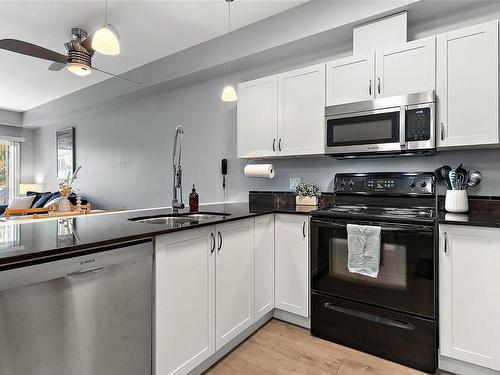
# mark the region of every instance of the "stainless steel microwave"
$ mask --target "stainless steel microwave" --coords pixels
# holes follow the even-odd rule
[[[435,96],[434,91],[375,99],[366,101],[330,106],[325,108],[325,137],[326,141],[325,153],[333,156],[346,157],[369,156],[375,154],[383,155],[428,153],[435,151],[435,127],[434,123],[435,109]]]

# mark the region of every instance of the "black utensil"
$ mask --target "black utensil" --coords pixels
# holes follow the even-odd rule
[[[450,180],[449,179],[449,174],[452,169],[449,165],[446,165],[439,168],[441,177],[441,181],[444,181],[448,189],[450,190],[452,189]]]

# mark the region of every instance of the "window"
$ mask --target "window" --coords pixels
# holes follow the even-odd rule
[[[18,195],[19,189],[20,142],[3,139],[0,138],[0,205],[5,205],[9,203],[12,198]]]

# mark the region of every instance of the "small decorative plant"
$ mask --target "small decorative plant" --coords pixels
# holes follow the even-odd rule
[[[296,186],[295,192],[298,196],[305,197],[316,197],[320,198],[321,194],[319,187],[314,184],[300,183]]]
[[[59,183],[59,192],[60,192],[62,196],[67,196],[71,194],[73,190],[72,185],[72,184],[76,178],[78,173],[81,168],[81,166],[80,166],[73,172],[75,173],[68,172],[68,174],[67,178]]]
[[[296,204],[299,205],[315,206],[318,205],[318,201],[321,194],[319,187],[317,185],[304,183],[299,183],[296,187],[295,191],[296,195]]]

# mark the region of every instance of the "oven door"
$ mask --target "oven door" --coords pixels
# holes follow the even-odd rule
[[[316,292],[349,299],[427,317],[435,317],[435,269],[434,230],[433,226],[393,223],[388,223],[333,219],[311,219],[311,289]],[[349,272],[348,267],[347,223],[378,226],[382,227],[380,265],[378,277],[374,278]]]
[[[404,139],[404,117],[401,116],[401,107],[388,108],[347,114],[328,116],[325,118],[326,124],[326,144],[325,151],[329,154],[349,154],[383,152],[395,152],[400,151],[406,147]]]

